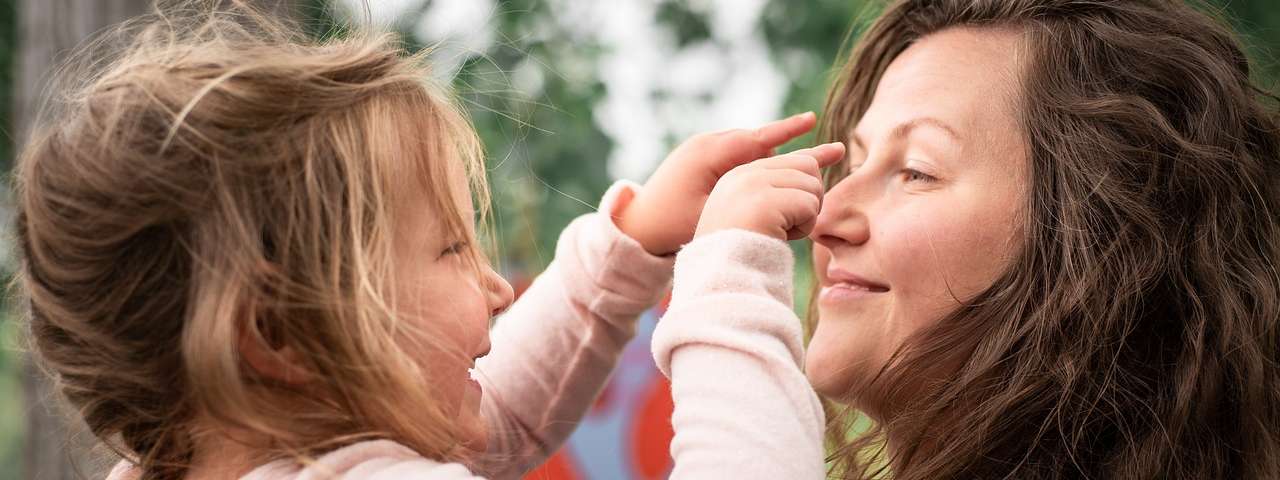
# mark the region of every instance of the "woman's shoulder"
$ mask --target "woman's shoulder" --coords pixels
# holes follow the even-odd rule
[[[329,452],[317,458],[313,462],[301,463],[291,459],[282,459],[259,466],[241,478],[245,480],[302,480],[337,479],[348,480],[363,479],[380,480],[403,479],[454,480],[483,480],[471,473],[466,466],[456,463],[443,463],[426,458],[401,444],[388,440],[372,440],[357,443]],[[136,470],[128,461],[122,461],[113,468],[106,480],[133,480],[139,478]]]

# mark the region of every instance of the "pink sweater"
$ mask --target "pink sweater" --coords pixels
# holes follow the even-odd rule
[[[664,295],[672,274],[672,259],[648,254],[637,242],[621,233],[608,216],[597,213],[576,218],[561,235],[552,264],[497,323],[491,334],[492,352],[476,364],[484,393],[481,409],[489,429],[489,458],[503,459],[495,465],[446,464],[425,458],[390,440],[361,442],[330,452],[305,465],[286,458],[260,466],[244,477],[249,480],[374,479],[420,479],[445,480],[517,478],[547,459],[565,441],[604,386],[626,342],[634,335],[636,318]],[[822,444],[823,413],[802,372],[801,327],[791,308],[791,253],[786,243],[744,231],[727,231],[700,238],[686,246],[675,261],[675,289],[672,304],[654,334],[652,349],[659,368],[671,379],[674,404],[672,454],[675,466],[671,478],[815,479],[824,477]],[[616,214],[629,201],[636,186],[620,181],[606,195],[599,210]],[[139,473],[124,460],[114,467],[107,480],[131,480]]]

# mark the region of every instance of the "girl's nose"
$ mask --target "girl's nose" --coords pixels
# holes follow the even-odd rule
[[[507,280],[500,275],[491,267],[485,267],[487,300],[491,312],[491,316],[496,316],[502,313],[511,306],[514,300],[514,292],[513,288]]]

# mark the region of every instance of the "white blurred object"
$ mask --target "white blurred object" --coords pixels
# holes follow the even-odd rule
[[[431,56],[434,66],[434,73],[437,78],[447,81],[454,78],[465,62],[471,58],[484,55],[493,44],[496,34],[493,19],[495,11],[494,0],[432,0],[413,30],[414,37],[421,42],[436,47]]]
[[[409,30],[416,41],[435,48],[430,55],[433,66],[433,75],[439,80],[447,82],[453,79],[466,61],[474,57],[483,55],[492,45],[496,36],[493,18],[496,6],[493,0],[336,0],[335,13],[344,20],[359,23],[370,22],[378,28],[401,29]]]
[[[560,57],[550,73],[546,66],[531,58],[514,67],[508,80],[514,89],[532,97],[541,96],[547,75],[557,75],[570,80],[586,75],[596,75],[606,88],[606,95],[594,108],[594,122],[616,143],[608,159],[611,177],[642,181],[665,156],[672,144],[702,131],[752,127],[784,115],[781,109],[790,81],[773,61],[758,24],[767,0],[689,0],[684,5],[707,18],[711,37],[680,48],[671,29],[657,20],[659,0],[546,0],[554,14],[553,25],[575,40],[600,44],[604,51],[592,72],[582,70],[571,54]],[[369,0],[373,20],[386,25],[411,25],[415,39],[438,48],[432,55],[437,78],[451,80],[466,61],[493,48],[497,34],[494,23],[495,0]],[[366,0],[340,0],[348,14],[364,5]],[[593,157],[596,152],[583,152],[584,157]]]
[[[766,0],[705,0],[688,2],[687,7],[707,16],[712,38],[678,48],[672,31],[656,20],[658,2],[651,0],[630,0],[614,2],[597,2],[586,0],[552,0],[561,28],[600,43],[606,50],[596,69],[608,92],[595,109],[595,122],[616,144],[608,160],[611,177],[642,181],[660,162],[674,142],[704,131],[755,126],[780,116],[789,82],[770,59],[770,51],[758,26]]]
[[[545,73],[542,65],[531,59],[524,59],[514,68],[509,79],[513,88],[531,98],[537,98],[543,93],[543,89],[545,85]]]
[[[358,23],[371,22],[374,26],[385,27],[393,27],[413,11],[421,9],[427,0],[338,0],[333,3],[335,13],[341,18],[348,21]]]

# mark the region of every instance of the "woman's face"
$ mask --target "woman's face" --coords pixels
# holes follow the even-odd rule
[[[827,192],[813,233],[815,269],[822,288],[818,301],[819,320],[807,353],[806,370],[811,383],[821,394],[844,399],[866,409],[890,399],[867,399],[858,394],[912,334],[928,327],[991,285],[1016,252],[1026,180],[1026,147],[1017,113],[1020,35],[1012,30],[957,28],[930,34],[911,46],[893,61],[878,84],[871,106],[847,138],[851,173]]]

